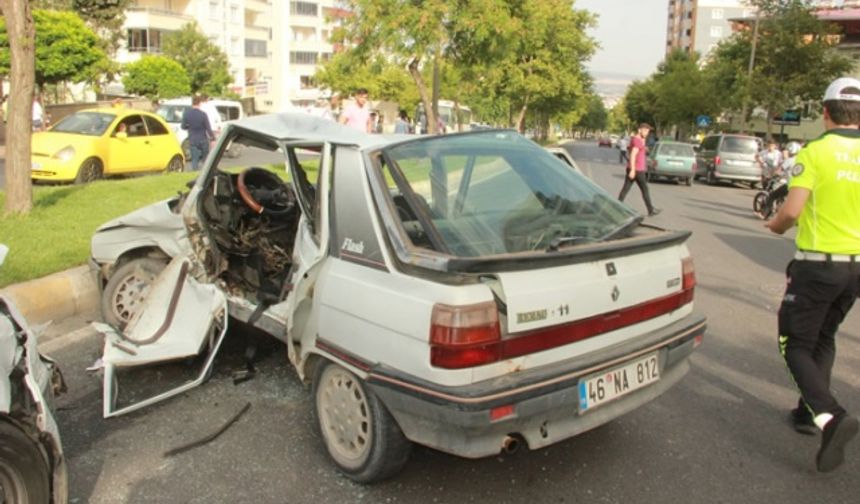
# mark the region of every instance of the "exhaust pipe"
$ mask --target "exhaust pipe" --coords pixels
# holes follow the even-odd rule
[[[511,435],[507,435],[504,439],[502,445],[502,452],[508,454],[512,454],[518,451],[520,447],[520,441],[518,438]]]

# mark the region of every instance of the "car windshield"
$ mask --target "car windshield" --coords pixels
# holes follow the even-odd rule
[[[156,113],[163,118],[166,122],[173,123],[182,122],[182,117],[186,109],[190,108],[190,105],[175,105],[161,104]]]
[[[472,257],[532,251],[552,251],[563,247],[624,237],[638,220],[638,215],[547,151],[514,132],[483,131],[465,134],[433,137],[395,145],[383,150],[380,166],[403,228],[413,245],[460,257]]]
[[[50,131],[55,132],[77,134],[92,136],[101,136],[107,129],[117,116],[109,113],[97,112],[78,112],[65,117],[56,124]]]
[[[665,144],[660,146],[659,153],[660,155],[680,157],[695,157],[694,151],[691,145],[683,144]]]
[[[753,138],[737,137],[725,137],[723,141],[722,150],[726,152],[744,154],[756,154],[759,149],[759,144],[757,140]]]

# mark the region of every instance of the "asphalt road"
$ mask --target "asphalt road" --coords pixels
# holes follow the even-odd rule
[[[74,331],[71,336],[46,342],[43,347],[63,365],[70,392],[56,400],[57,414],[69,463],[71,502],[116,503],[132,502],[391,503],[533,502],[680,503],[856,503],[860,494],[860,441],[850,445],[847,463],[832,474],[817,474],[813,463],[819,439],[796,434],[788,425],[786,413],[797,397],[776,347],[776,313],[784,285],[784,269],[793,252],[792,236],[772,236],[751,212],[752,191],[737,187],[651,183],[652,197],[663,213],[645,222],[668,228],[693,230],[688,244],[696,261],[696,308],[710,318],[705,341],[692,358],[692,370],[680,384],[654,402],[593,431],[542,450],[469,461],[417,446],[403,472],[393,479],[374,486],[357,485],[339,475],[327,458],[313,422],[311,395],[286,362],[285,349],[272,341],[264,345],[255,378],[234,386],[230,372],[241,367],[244,341],[255,337],[247,331],[231,331],[229,346],[218,361],[212,379],[197,389],[153,407],[116,419],[102,420],[100,380],[83,372],[100,354],[100,340],[88,329]],[[860,411],[860,308],[855,308],[842,326],[832,388],[848,410]],[[614,195],[621,188],[622,174],[615,150],[584,143],[572,147],[580,169]],[[213,433],[248,402],[252,408],[216,440],[172,457],[163,453]],[[627,200],[635,209],[645,211],[638,189],[634,187]]]

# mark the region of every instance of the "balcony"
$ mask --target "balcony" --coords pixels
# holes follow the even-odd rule
[[[272,4],[270,0],[245,0],[245,9],[254,11],[260,13],[264,13],[269,14],[272,10]]]
[[[270,40],[270,28],[257,26],[245,25],[244,27],[245,33],[245,37],[248,38],[266,40]]]
[[[125,26],[137,28],[154,28],[169,31],[175,31],[181,29],[182,26],[194,20],[193,16],[183,14],[179,12],[147,7],[135,7],[133,6],[126,9],[126,17]]]

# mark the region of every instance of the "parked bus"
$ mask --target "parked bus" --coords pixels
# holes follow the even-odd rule
[[[439,117],[444,125],[446,133],[456,132],[469,131],[472,120],[472,113],[469,107],[461,103],[457,103],[453,101],[440,99],[438,105]],[[417,133],[426,133],[428,130],[426,117],[424,110],[423,103],[419,103],[415,113],[415,118]]]

